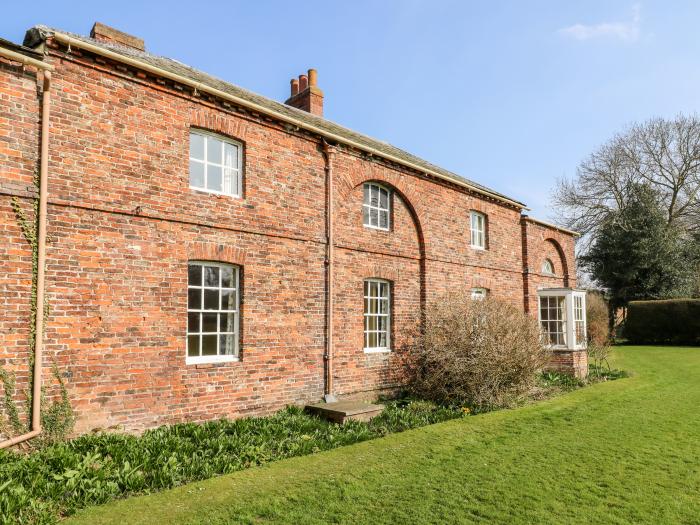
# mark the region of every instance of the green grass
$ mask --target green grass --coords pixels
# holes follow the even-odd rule
[[[630,378],[594,385],[541,403],[438,424],[318,454],[290,459],[158,493],[85,509],[66,523],[114,524],[137,523],[372,523],[648,523],[653,524],[700,523],[700,348],[624,347],[616,349],[614,365],[633,372]]]

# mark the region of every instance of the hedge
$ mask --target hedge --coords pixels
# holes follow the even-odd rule
[[[633,301],[629,303],[627,313],[624,330],[624,336],[630,343],[639,344],[675,344],[700,345],[700,299],[672,299],[667,300]]]

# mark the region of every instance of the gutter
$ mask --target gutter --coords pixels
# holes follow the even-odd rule
[[[582,233],[572,230],[550,223],[531,217],[527,215],[522,215],[521,218],[524,221],[532,222],[533,223],[563,232],[564,233],[577,237],[581,237]]]
[[[76,47],[137,68],[188,86],[199,92],[205,92],[262,114],[267,115],[319,135],[325,139],[338,143],[353,147],[384,159],[452,183],[479,194],[513,206],[519,209],[528,209],[524,204],[476,187],[457,177],[452,177],[405,160],[322,129],[298,119],[289,116],[199,82],[147,63],[73,37],[54,31],[52,36],[57,41],[71,48]]]
[[[43,350],[45,286],[46,242],[47,218],[48,183],[48,150],[50,111],[50,94],[52,65],[0,47],[0,55],[10,60],[33,66],[43,72],[43,78],[40,153],[39,192],[39,210],[37,240],[37,276],[34,359],[33,379],[31,431],[22,435],[0,442],[0,448],[6,448],[33,438],[41,434],[41,393]]]

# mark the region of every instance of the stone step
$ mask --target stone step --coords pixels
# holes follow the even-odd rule
[[[367,421],[380,414],[384,409],[384,405],[368,403],[364,401],[346,400],[342,400],[330,403],[322,402],[314,404],[306,405],[306,410],[328,420],[341,424],[348,420]]]

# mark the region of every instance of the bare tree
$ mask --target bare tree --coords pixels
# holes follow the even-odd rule
[[[634,124],[624,132],[615,136],[581,163],[574,178],[559,180],[553,195],[559,222],[586,235],[594,232],[608,214],[625,206],[635,185],[644,184],[654,191],[665,210],[669,224],[675,224],[688,233],[700,232],[700,119],[697,115],[687,116],[680,115],[672,120],[656,118],[640,124]]]

